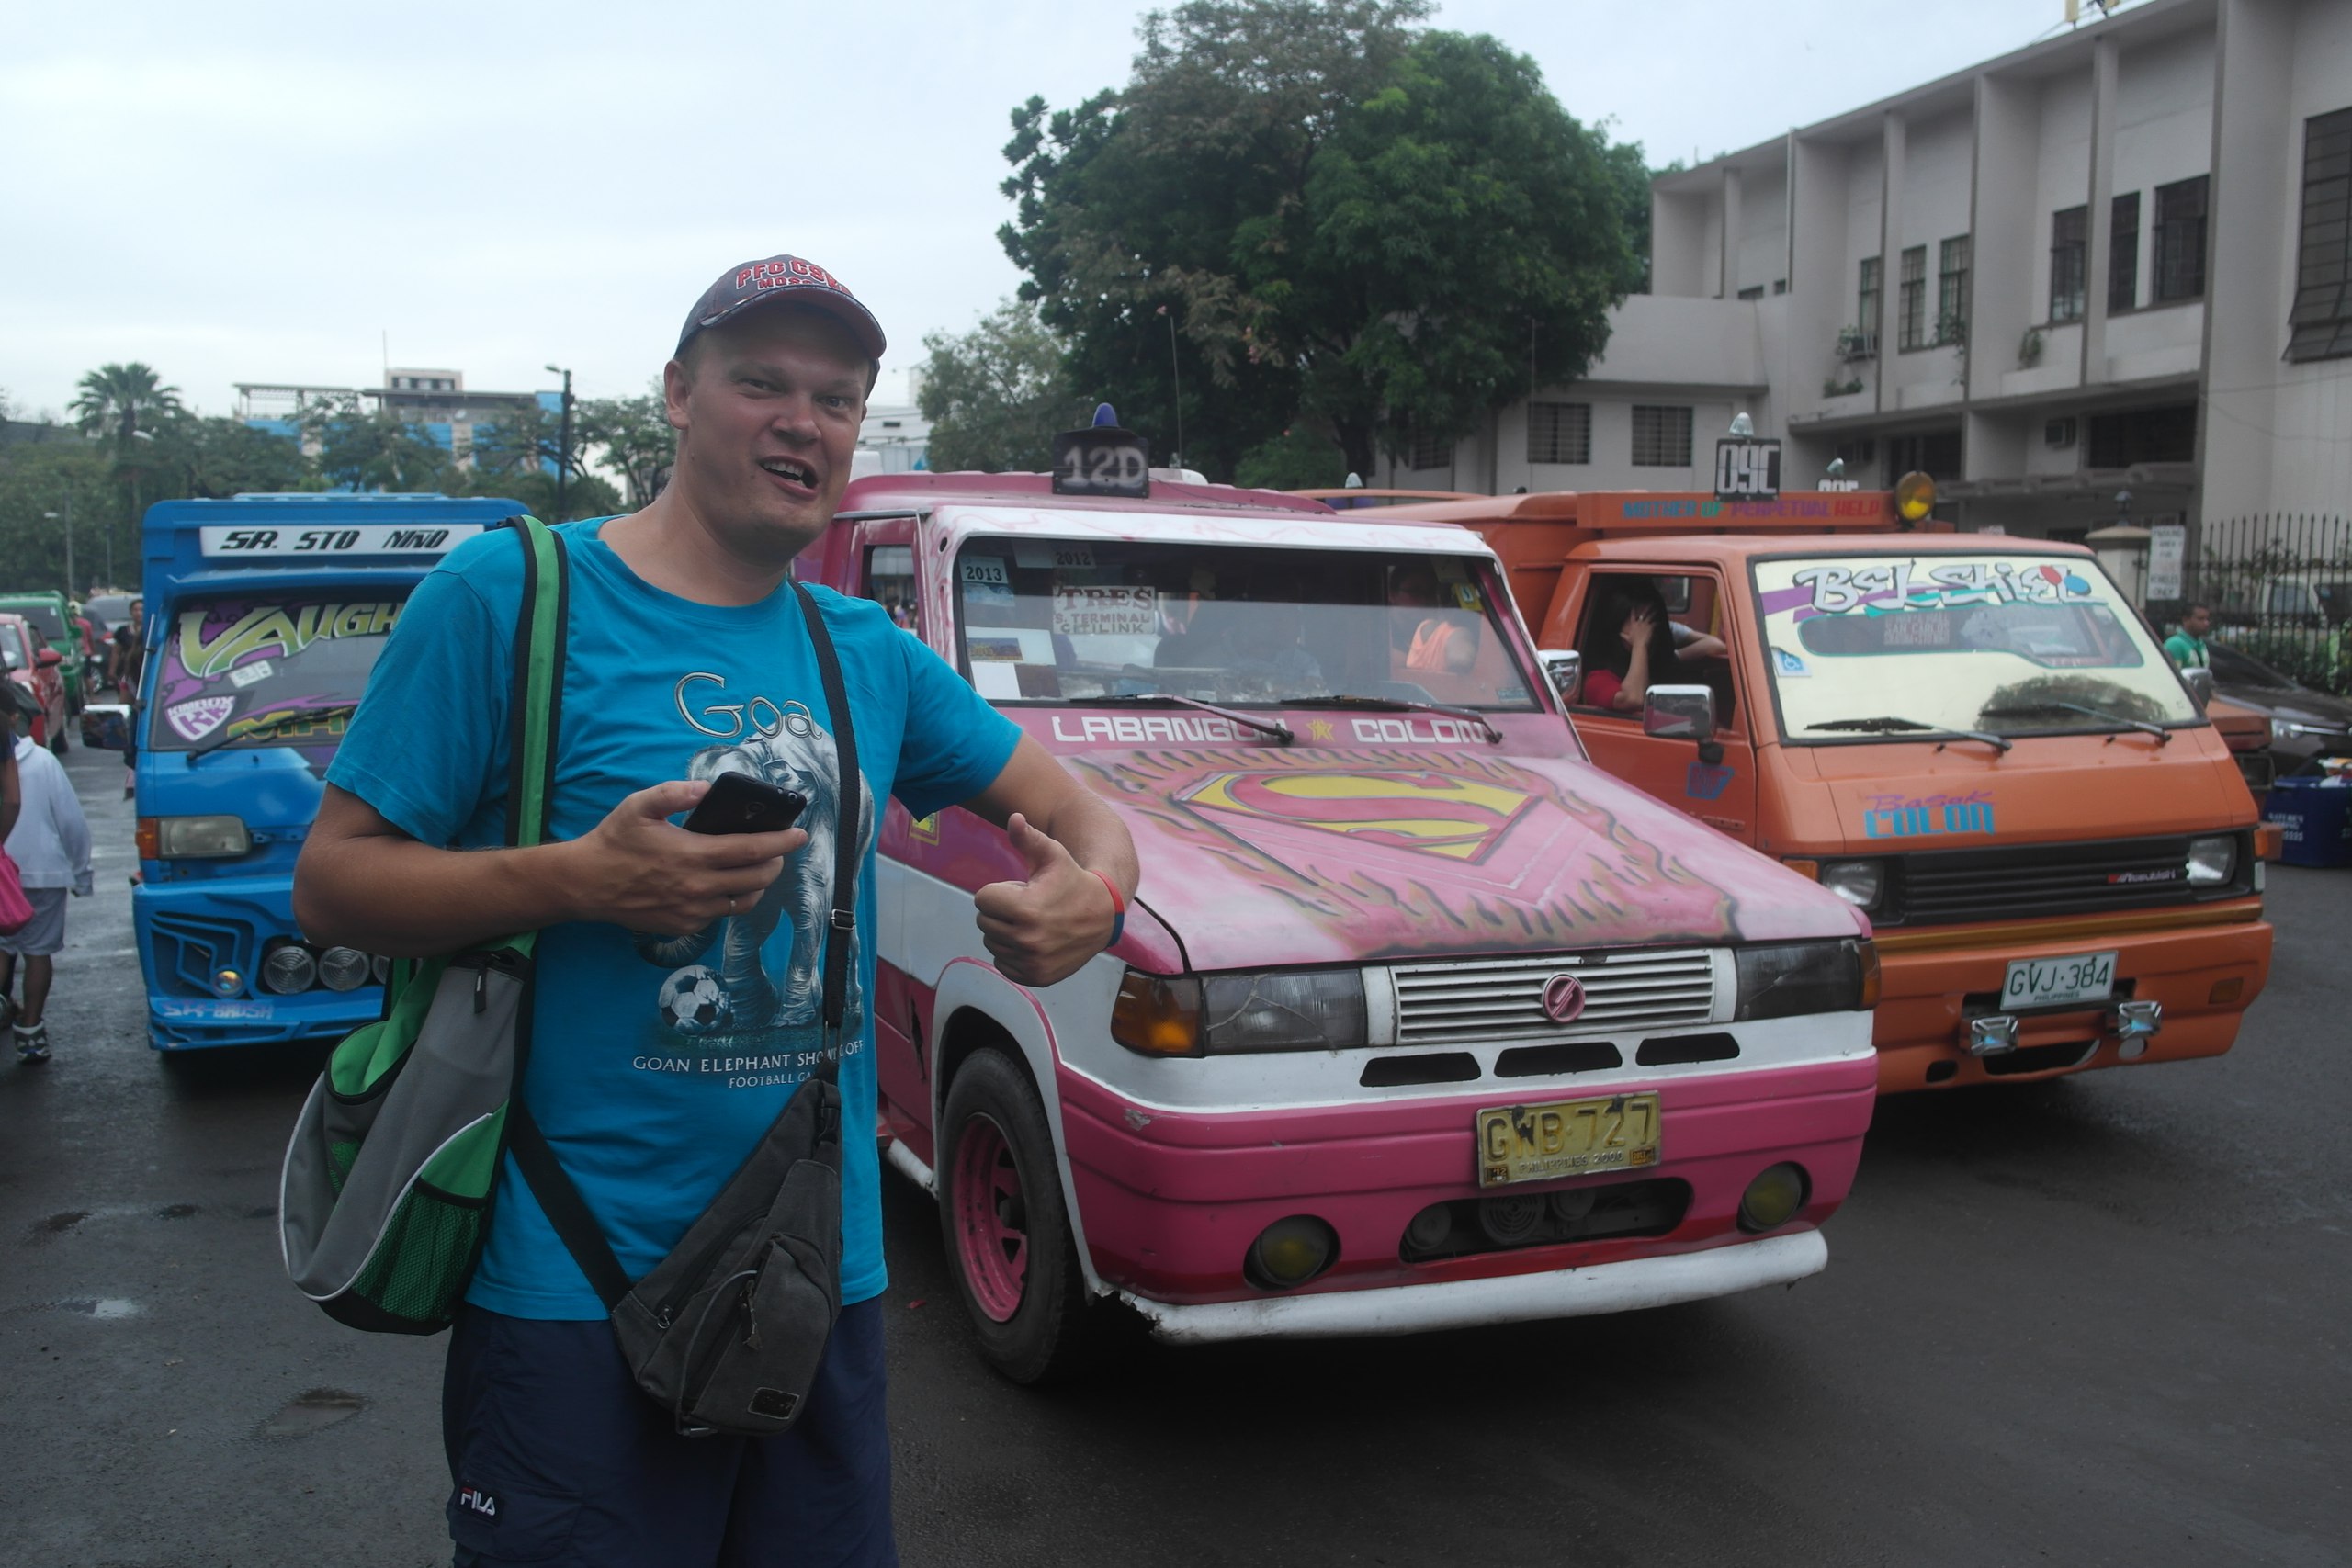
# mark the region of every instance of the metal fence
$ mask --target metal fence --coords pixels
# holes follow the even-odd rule
[[[2168,630],[2188,604],[2202,603],[2214,614],[2213,639],[2233,646],[2312,686],[2352,695],[2352,518],[2318,514],[2275,513],[2207,522],[2191,530],[2182,565],[2181,599],[2149,604]]]

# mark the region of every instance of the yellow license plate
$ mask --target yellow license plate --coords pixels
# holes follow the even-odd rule
[[[1645,1092],[1612,1097],[1478,1110],[1475,1116],[1479,1186],[1491,1187],[1621,1169],[1656,1167],[1659,1159],[1662,1116],[1657,1093]]]

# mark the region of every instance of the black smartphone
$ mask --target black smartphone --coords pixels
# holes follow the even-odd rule
[[[808,804],[805,795],[773,785],[742,773],[720,773],[706,795],[682,825],[688,831],[709,835],[774,832],[793,827]]]

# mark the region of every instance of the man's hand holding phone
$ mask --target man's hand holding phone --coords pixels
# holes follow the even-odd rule
[[[807,845],[808,834],[796,827],[769,827],[780,818],[788,825],[807,805],[801,796],[739,775],[725,775],[715,783],[673,781],[630,794],[586,835],[568,845],[577,899],[572,918],[616,924],[635,931],[677,936],[699,931],[721,917],[751,908],[781,874],[786,857]],[[681,813],[692,813],[683,828],[669,819]],[[787,798],[781,802],[760,796],[761,791]],[[718,798],[708,814],[700,810],[714,796]]]

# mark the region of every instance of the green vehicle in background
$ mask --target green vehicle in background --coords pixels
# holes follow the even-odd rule
[[[84,668],[85,654],[80,629],[73,618],[64,594],[52,592],[20,592],[0,594],[0,611],[23,615],[64,659],[60,671],[65,681],[68,715],[79,715],[86,702]]]

